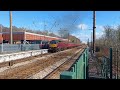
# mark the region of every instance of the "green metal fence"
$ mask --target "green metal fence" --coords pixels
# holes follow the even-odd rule
[[[88,71],[88,49],[86,48],[82,53],[80,56],[68,71],[65,71],[60,74],[60,79],[86,79],[88,74],[87,75]]]
[[[102,60],[101,65],[101,71],[102,77],[104,77],[106,79],[112,79],[113,75],[111,74],[113,74],[112,69],[113,64],[112,61],[114,55],[112,54],[113,50],[113,48],[109,48],[109,57],[104,56],[100,59],[102,59],[101,62]]]

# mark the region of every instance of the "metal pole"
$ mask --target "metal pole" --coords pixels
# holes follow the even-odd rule
[[[45,19],[44,22],[44,32],[46,28],[45,27]],[[44,42],[45,40],[45,33],[44,35]]]
[[[110,48],[110,79],[112,79],[112,48]]]
[[[68,33],[68,44],[69,42],[69,31]]]
[[[95,51],[95,35],[96,23],[96,14],[94,10],[93,13],[93,54]]]
[[[89,37],[88,39],[88,48],[89,46]]]
[[[26,29],[24,32],[24,44],[26,44]]]
[[[118,63],[118,48],[117,51],[117,80],[118,78],[118,66],[119,68]]]
[[[2,40],[2,48],[1,52],[3,52],[3,35],[2,30],[2,26],[1,24],[1,28]]]
[[[93,47],[92,42],[93,38],[92,37],[92,31],[91,34],[91,53],[92,51],[92,45]]]
[[[12,33],[13,35],[12,30],[12,11],[9,12],[10,16],[10,44],[13,44],[13,38],[12,35],[13,37]]]
[[[1,26],[1,34],[2,32],[2,24]]]
[[[44,21],[44,31],[45,29],[45,19]]]
[[[77,37],[76,39],[76,45],[77,43]]]

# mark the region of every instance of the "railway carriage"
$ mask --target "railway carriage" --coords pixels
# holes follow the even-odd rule
[[[57,40],[52,40],[51,42],[50,40],[49,47],[48,51],[51,52],[55,52],[67,49],[72,48],[78,46],[79,46],[79,44],[71,43],[65,42],[67,41]]]

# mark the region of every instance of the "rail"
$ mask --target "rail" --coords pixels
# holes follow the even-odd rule
[[[75,61],[75,59],[74,59],[80,52],[81,51],[83,50],[81,49],[78,51],[73,55],[60,65],[50,73],[43,78],[43,79],[47,79],[51,74],[55,74],[55,72],[61,70],[59,69],[67,63],[70,63]],[[71,61],[72,60],[74,61]]]
[[[70,68],[68,71],[63,71],[60,75],[60,79],[87,79],[88,75],[88,48],[85,48],[85,49],[81,54],[76,61]]]

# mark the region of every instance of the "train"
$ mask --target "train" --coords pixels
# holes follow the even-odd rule
[[[48,52],[56,52],[60,51],[71,48],[76,47],[82,45],[80,44],[72,43],[67,41],[63,39],[58,39],[60,40],[53,40],[49,41],[45,40],[32,40],[28,41],[28,44],[39,44],[39,48],[42,49],[48,49]]]
[[[49,41],[45,40],[32,40],[28,43],[31,44],[39,44],[39,48],[42,49],[48,49],[49,47]]]
[[[49,45],[48,52],[56,52],[60,51],[71,48],[76,47],[81,45],[79,44],[73,43],[60,40],[53,40],[49,42]]]

